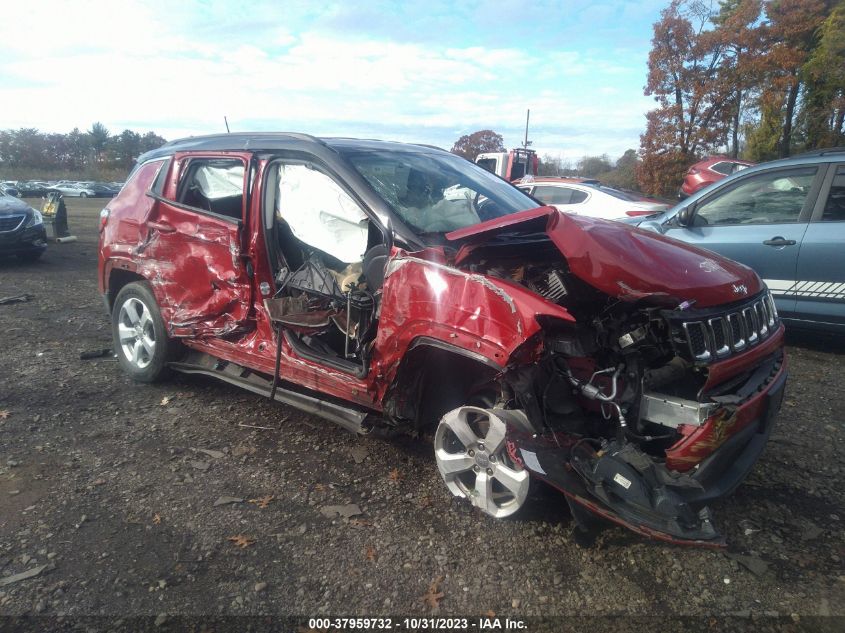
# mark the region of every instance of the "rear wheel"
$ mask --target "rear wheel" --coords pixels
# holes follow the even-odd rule
[[[89,195],[85,192],[81,192],[80,195],[81,198],[87,198],[88,196]]]
[[[135,380],[142,382],[153,382],[163,378],[168,374],[167,363],[171,358],[175,343],[168,338],[164,323],[154,296],[146,283],[134,282],[123,287],[117,296],[112,313],[112,324],[114,348],[121,367]]]
[[[450,491],[456,496],[467,498],[474,505],[490,516],[501,518],[512,515],[522,508],[528,496],[530,482],[529,473],[519,464],[513,461],[508,453],[505,440],[507,428],[505,421],[492,409],[469,406],[463,406],[446,413],[441,419],[435,434],[434,445],[436,461],[441,475]]]

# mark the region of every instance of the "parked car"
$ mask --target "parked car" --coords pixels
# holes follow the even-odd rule
[[[0,257],[15,256],[26,261],[35,261],[43,254],[47,246],[47,237],[41,213],[18,198],[0,192]]]
[[[647,536],[688,543],[721,542],[707,505],[740,484],[764,448],[784,387],[783,330],[768,291],[753,270],[704,250],[622,224],[538,207],[535,199],[478,166],[442,150],[425,146],[288,134],[226,134],[175,141],[141,156],[125,187],[101,212],[98,282],[111,318],[114,346],[122,369],[139,382],[159,380],[171,370],[211,376],[324,417],[354,432],[433,432],[434,460],[449,491],[493,517],[509,516],[525,505],[531,480],[540,479],[563,491],[580,527],[602,516]]]
[[[608,219],[615,219],[653,214],[667,209],[671,206],[662,202],[615,189],[601,184],[598,180],[577,178],[545,178],[541,177],[514,183],[521,189],[543,203],[554,207],[562,211],[593,217]]]
[[[736,174],[686,200],[664,214],[641,219],[641,226],[718,253],[752,267],[764,280],[773,293],[779,313],[789,325],[801,328],[845,332],[845,149],[830,149],[762,164]]]
[[[117,192],[111,187],[107,185],[100,183],[91,183],[84,185],[86,189],[93,191],[96,197],[113,197]]]
[[[47,191],[57,191],[65,196],[72,197],[80,197],[84,198],[97,196],[97,192],[89,186],[85,186],[73,183],[59,183],[53,186]]]
[[[49,187],[48,184],[36,181],[20,181],[15,184],[22,197],[27,197],[31,198],[36,197],[40,197],[45,196]]]
[[[21,192],[14,183],[9,182],[0,183],[0,192],[1,192],[8,196],[17,197],[21,197]]]
[[[739,171],[756,164],[757,163],[721,156],[715,156],[707,158],[692,165],[688,170],[678,195],[679,199],[683,200],[705,187]]]

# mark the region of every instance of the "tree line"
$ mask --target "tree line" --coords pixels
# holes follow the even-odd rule
[[[820,148],[845,145],[845,0],[672,0],[654,24],[645,95],[653,97],[657,106],[647,113],[639,151],[629,150],[613,164],[607,156],[587,156],[574,163],[547,155],[540,158],[540,175],[594,177],[609,185],[661,196],[675,196],[689,166],[708,155],[719,154],[761,162]],[[502,137],[489,129],[460,137],[451,150],[472,160],[480,151],[504,151]]]
[[[33,128],[0,131],[0,168],[7,179],[16,179],[58,176],[125,177],[139,155],[164,144],[166,140],[153,132],[143,134],[127,129],[114,135],[101,122],[95,122],[88,131],[80,131],[77,127],[67,133],[45,133]]]
[[[673,0],[655,23],[644,94],[654,98],[658,106],[647,114],[646,130],[641,136],[638,182],[644,191],[654,194],[675,194],[687,168],[706,154],[723,153],[759,162],[809,150],[845,144],[845,0],[722,0],[716,3],[699,0]]]

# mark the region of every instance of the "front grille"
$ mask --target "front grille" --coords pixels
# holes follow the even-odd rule
[[[767,292],[750,302],[719,311],[697,311],[689,313],[675,311],[664,313],[672,328],[674,342],[679,353],[685,357],[696,362],[705,363],[726,358],[758,344],[777,330],[778,316],[771,294]]]
[[[0,232],[10,232],[16,230],[22,223],[26,216],[25,214],[16,214],[14,215],[8,215],[0,216]]]

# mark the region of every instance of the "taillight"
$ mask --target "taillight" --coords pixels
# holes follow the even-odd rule
[[[626,215],[633,217],[648,215],[653,215],[657,211],[647,210],[630,210],[626,211]]]
[[[690,167],[688,171],[688,174],[691,175],[695,175],[699,173],[699,171],[698,169],[694,167]]]
[[[99,217],[100,217],[99,231],[102,232],[106,226],[109,216],[110,212],[108,208],[105,208],[101,210]]]

